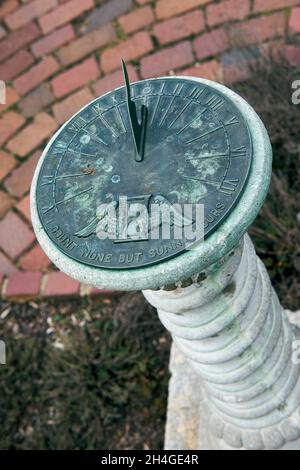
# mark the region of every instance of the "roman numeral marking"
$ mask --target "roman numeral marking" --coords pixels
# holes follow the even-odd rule
[[[233,116],[233,117],[229,119],[230,120],[224,123],[226,127],[227,126],[233,125],[235,124],[239,124],[239,121],[237,117],[235,116]]]
[[[204,104],[206,105],[212,109],[213,111],[217,111],[218,110],[224,105],[224,101],[218,97],[216,96],[211,96],[211,98]]]
[[[98,103],[97,103],[93,105],[92,108],[95,114],[98,116],[102,114],[104,110],[102,109],[100,104]]]
[[[192,91],[190,95],[188,96],[194,100],[198,100],[203,93],[204,91],[204,89],[200,89],[197,87],[195,87]]]
[[[219,189],[219,191],[226,195],[231,196],[235,191],[238,186],[239,180],[237,179],[232,179],[228,180],[224,180]]]
[[[232,158],[242,158],[247,156],[247,150],[245,146],[242,146],[236,149],[232,150],[231,155]]]
[[[115,93],[114,95],[113,93],[112,98],[113,105],[118,105],[118,100]]]
[[[74,121],[68,126],[68,130],[74,133],[76,133],[78,132],[85,127],[88,123],[82,116],[77,116]]]

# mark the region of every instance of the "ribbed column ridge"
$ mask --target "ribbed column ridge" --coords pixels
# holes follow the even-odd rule
[[[195,283],[185,288],[179,287],[175,290],[145,291],[144,294],[148,301],[158,309],[159,318],[172,335],[174,342],[191,363],[205,384],[208,405],[211,415],[211,432],[218,441],[223,441],[233,447],[256,448],[278,448],[284,446],[285,442],[298,439],[300,435],[300,373],[300,366],[292,362],[294,332],[271,284],[266,269],[257,256],[249,236],[245,235],[244,239],[234,252],[230,254],[221,266],[200,283]],[[215,444],[222,448],[222,442]]]

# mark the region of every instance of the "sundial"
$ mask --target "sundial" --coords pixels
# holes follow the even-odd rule
[[[108,208],[114,208],[118,218],[120,202],[125,196],[131,208],[141,203],[148,211],[156,204],[164,207],[187,204],[204,204],[204,237],[208,238],[228,216],[241,196],[247,180],[252,160],[252,140],[246,121],[233,100],[207,83],[198,82],[187,78],[163,78],[151,79],[130,84],[125,65],[123,64],[125,85],[93,101],[67,122],[56,135],[48,149],[39,172],[36,193],[37,210],[43,228],[53,243],[67,256],[85,265],[110,269],[131,269],[155,264],[179,255],[187,250],[185,238],[153,239],[148,231],[143,226],[143,236],[139,236],[143,222],[141,216],[127,220],[128,235],[117,233],[111,237],[109,221],[111,214]],[[110,236],[99,238],[99,227]],[[188,222],[183,218],[183,223],[193,224],[193,218]]]

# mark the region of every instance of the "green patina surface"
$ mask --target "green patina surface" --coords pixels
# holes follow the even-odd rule
[[[196,273],[202,272],[210,265],[217,262],[236,246],[243,235],[256,217],[263,203],[267,193],[270,181],[272,162],[272,152],[270,142],[265,128],[256,113],[243,99],[227,88],[221,85],[201,79],[195,79],[195,81],[208,85],[223,93],[232,101],[242,114],[247,122],[253,142],[253,162],[243,195],[228,217],[211,236],[192,250],[157,265],[135,269],[114,271],[86,266],[71,259],[62,253],[53,243],[46,234],[41,224],[37,210],[35,197],[38,174],[48,149],[52,142],[47,147],[37,169],[32,186],[31,199],[33,225],[38,239],[49,258],[63,271],[69,275],[83,282],[102,288],[129,290],[154,289],[163,285],[168,285],[190,277]]]

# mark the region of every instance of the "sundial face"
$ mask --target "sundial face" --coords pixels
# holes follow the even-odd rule
[[[68,256],[86,265],[110,269],[128,269],[154,264],[178,255],[186,250],[185,240],[151,239],[150,235],[137,240],[98,239],[97,228],[100,218],[97,210],[101,204],[113,204],[118,207],[119,197],[127,196],[129,203],[143,203],[148,208],[159,200],[171,204],[177,203],[204,204],[204,219],[205,237],[209,236],[229,214],[243,191],[251,165],[252,155],[251,137],[245,120],[233,102],[220,92],[209,86],[192,80],[179,78],[163,79],[141,81],[130,86],[131,98],[139,122],[146,108],[147,116],[141,124],[141,155],[137,155],[125,87],[118,89],[92,102],[63,127],[49,148],[39,174],[36,194],[38,211],[43,227],[53,242]]]

